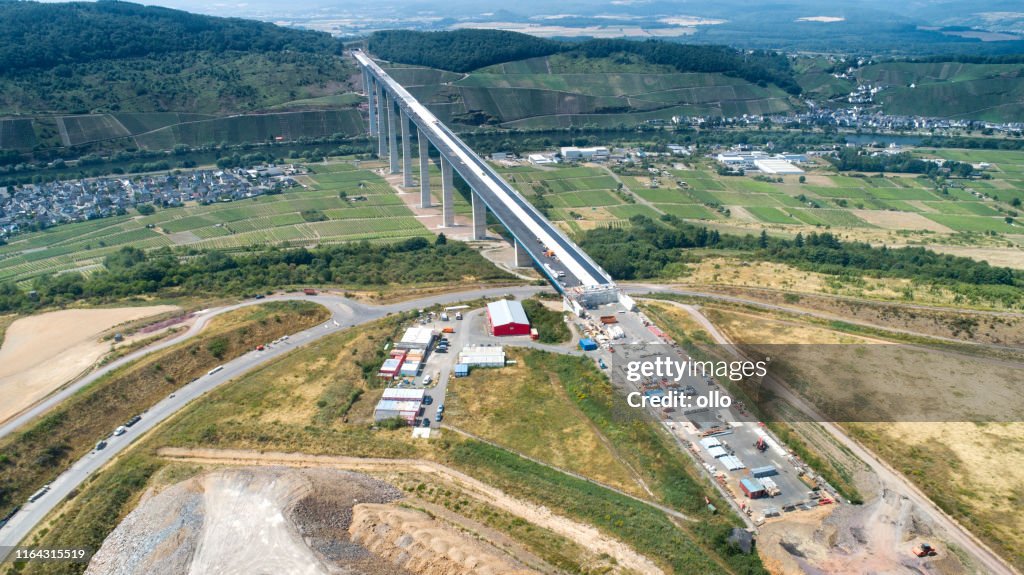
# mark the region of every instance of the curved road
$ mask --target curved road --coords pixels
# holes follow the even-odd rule
[[[298,300],[311,301],[324,305],[331,313],[331,318],[323,323],[292,335],[287,339],[262,351],[251,351],[224,364],[218,372],[205,375],[182,387],[147,410],[139,421],[123,435],[109,437],[107,448],[86,454],[52,482],[49,491],[35,502],[24,504],[19,512],[0,531],[0,556],[10,551],[9,547],[17,545],[54,509],[75,489],[138,438],[202,395],[274,359],[346,328],[372,321],[390,314],[483,297],[492,297],[510,294],[520,298],[548,289],[543,286],[491,288],[444,294],[382,306],[371,306],[342,297],[326,294],[312,296],[284,294],[210,310],[185,334],[131,354],[80,380],[25,412],[6,426],[4,433],[10,433],[16,421],[23,423],[41,414],[104,374],[157,349],[162,349],[193,337],[215,316],[239,308],[274,301]]]

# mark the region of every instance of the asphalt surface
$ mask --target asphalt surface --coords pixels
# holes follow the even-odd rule
[[[312,301],[324,305],[331,313],[331,318],[323,323],[292,335],[262,351],[253,351],[226,363],[216,373],[205,375],[182,387],[141,414],[141,420],[122,435],[107,438],[108,445],[104,449],[88,453],[50,483],[50,490],[35,502],[27,502],[0,531],[0,548],[17,545],[55,508],[74,490],[84,483],[88,478],[144,434],[190,403],[212,390],[274,359],[346,328],[372,321],[393,313],[414,310],[438,304],[443,305],[481,297],[496,297],[507,294],[522,298],[547,289],[541,286],[495,288],[444,294],[382,306],[371,306],[339,296],[323,294],[314,296],[286,294],[248,301],[206,312],[202,326],[217,315],[239,308],[274,301],[297,300]],[[142,350],[135,358],[192,337],[202,329],[198,321],[195,329],[169,342]],[[84,378],[61,392],[69,395],[92,380]],[[32,410],[40,415],[57,403],[48,400]]]

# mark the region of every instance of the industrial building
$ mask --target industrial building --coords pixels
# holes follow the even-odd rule
[[[490,346],[465,346],[459,354],[457,364],[464,365],[467,369],[467,376],[469,366],[488,367],[504,367],[506,356],[502,346]]]
[[[398,417],[405,419],[410,424],[414,424],[422,403],[425,393],[424,389],[386,388],[374,411],[374,421],[377,422]]]
[[[760,498],[766,496],[766,490],[763,484],[758,479],[752,478],[742,478],[740,481],[740,487],[746,496],[752,499]]]
[[[384,361],[378,373],[379,378],[392,379],[398,376],[406,358],[406,350],[393,350],[388,359]]]
[[[564,161],[607,161],[609,157],[610,153],[607,147],[600,146],[596,147],[578,148],[580,147],[561,147],[561,154]]]
[[[394,346],[396,349],[411,350],[425,350],[429,348],[435,337],[435,333],[432,329],[424,327],[410,327],[405,332],[402,337]]]
[[[536,165],[543,165],[554,164],[558,161],[550,155],[542,154],[528,154],[528,160],[531,164]]]
[[[496,302],[487,303],[487,315],[488,323],[492,336],[530,335],[530,325],[524,309],[520,302],[513,300],[500,300]]]
[[[786,160],[777,158],[770,158],[768,159],[759,159],[754,161],[754,166],[763,173],[777,175],[797,175],[806,173],[802,169],[794,165],[790,162]]]

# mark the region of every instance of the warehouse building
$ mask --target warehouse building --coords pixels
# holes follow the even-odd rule
[[[492,302],[487,305],[487,315],[488,323],[492,336],[530,335],[530,324],[525,312],[521,303],[514,300],[500,300],[496,302]]]
[[[457,363],[466,367],[468,376],[468,368],[471,366],[484,367],[505,367],[506,356],[502,346],[495,346],[465,346],[459,354]]]
[[[561,154],[564,161],[607,161],[609,157],[610,153],[607,147],[600,146],[598,147],[588,147],[582,148],[581,147],[561,147]]]
[[[388,400],[383,399],[378,402],[374,412],[374,419],[376,423],[385,420],[400,417],[405,420],[411,425],[413,424],[420,408],[420,401],[410,401]]]
[[[754,161],[754,165],[757,169],[766,174],[781,175],[797,175],[806,173],[802,169],[783,159],[772,158],[770,159],[759,159]]]
[[[410,327],[405,332],[402,337],[394,346],[396,349],[413,350],[427,350],[434,339],[435,335],[432,329],[424,327]]]

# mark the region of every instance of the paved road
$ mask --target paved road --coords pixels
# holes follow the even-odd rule
[[[765,380],[771,390],[783,400],[809,415],[838,441],[858,458],[866,463],[879,480],[881,489],[891,491],[912,502],[919,510],[930,518],[940,531],[940,536],[968,551],[990,574],[1013,575],[1018,572],[968,530],[938,507],[915,485],[868,449],[852,438],[838,425],[827,421],[815,408],[789,389],[785,383],[769,375]],[[671,302],[686,311],[699,323],[707,329],[715,341],[738,354],[738,350],[727,336],[721,332],[694,306]]]
[[[91,452],[80,459],[51,483],[49,491],[36,502],[24,504],[19,512],[0,531],[0,547],[17,545],[67,496],[135,440],[190,403],[210,391],[256,368],[297,348],[302,347],[345,328],[375,320],[389,314],[482,297],[496,297],[508,293],[520,298],[548,289],[543,286],[491,288],[439,295],[382,306],[372,306],[337,296],[325,294],[314,296],[286,294],[241,303],[207,312],[203,325],[214,316],[238,308],[272,301],[303,300],[319,303],[330,309],[331,317],[324,323],[292,335],[281,343],[273,345],[261,352],[253,351],[224,364],[222,369],[215,373],[206,375],[184,386],[146,411],[141,420],[121,436],[108,438],[108,446],[103,450]],[[84,379],[68,388],[78,390],[83,384]],[[198,327],[185,335],[192,337],[202,328]],[[178,337],[175,341],[182,341],[188,337]],[[165,341],[161,348],[172,344]],[[46,410],[40,405],[40,413]],[[147,353],[155,349],[146,348]]]

